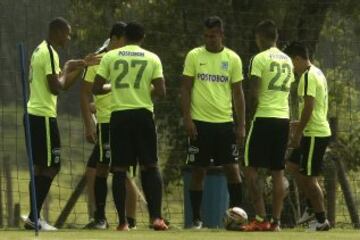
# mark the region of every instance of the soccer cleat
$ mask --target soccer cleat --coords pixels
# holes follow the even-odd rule
[[[117,228],[115,229],[118,231],[129,231],[130,230],[128,224],[126,223],[124,224],[119,224]]]
[[[266,220],[261,222],[256,220],[253,220],[253,221],[246,225],[242,226],[242,230],[245,231],[269,231],[271,226],[270,227],[270,223],[267,221]]]
[[[161,231],[168,230],[168,227],[163,219],[159,218],[158,218],[154,220],[152,224],[152,228],[156,231]]]
[[[272,223],[271,222],[269,231],[277,232],[281,231],[280,225],[277,223]]]
[[[49,224],[44,220],[41,220],[40,218],[39,223],[40,221],[41,230],[44,231],[56,231],[59,230],[55,227]]]
[[[315,218],[315,214],[307,207],[306,207],[304,212],[300,219],[297,222],[298,225],[303,224],[308,222],[314,219]]]
[[[24,222],[24,228],[27,230],[34,230],[35,228],[35,222],[34,222],[29,218],[25,216],[21,216],[21,217]],[[40,231],[41,227],[40,222],[38,222],[38,228]]]
[[[193,223],[192,229],[197,230],[202,229],[203,226],[203,222],[200,220],[194,220]]]
[[[230,222],[225,225],[225,229],[229,231],[243,231],[243,225],[239,223],[237,223],[233,221]]]
[[[94,220],[89,223],[83,227],[85,228],[83,229],[90,229],[103,230],[108,229],[109,226],[106,220],[107,219],[102,219],[98,220]]]
[[[316,220],[311,221],[309,224],[308,232],[309,231],[329,231],[331,227],[329,221],[326,219],[324,223],[320,223]]]

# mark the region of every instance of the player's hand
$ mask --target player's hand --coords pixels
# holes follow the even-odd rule
[[[85,129],[85,134],[86,140],[90,143],[91,143],[95,144],[97,140],[97,136],[95,127],[93,126]]]
[[[193,139],[193,140],[197,138],[197,134],[198,135],[196,126],[192,120],[192,119],[188,118],[190,119],[184,119],[184,123],[185,129],[187,133],[188,136],[192,139]]]
[[[86,66],[90,66],[97,65],[100,63],[102,56],[100,55],[98,55],[94,53],[92,53],[88,54],[84,59],[84,63],[85,61]]]
[[[237,144],[239,148],[240,149],[244,147],[245,139],[246,129],[245,131],[245,126],[239,126],[237,127],[236,128],[236,132]]]
[[[96,114],[96,107],[94,102],[91,102],[89,105],[90,112],[93,114]]]

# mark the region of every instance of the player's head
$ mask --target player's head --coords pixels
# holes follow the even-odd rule
[[[309,52],[306,46],[300,42],[294,41],[289,44],[289,45],[285,47],[284,51],[292,60],[294,67],[295,72],[298,73],[303,73],[301,72],[305,70],[308,65],[309,60]]]
[[[126,44],[132,44],[130,43],[141,44],[145,36],[145,31],[144,27],[140,24],[136,22],[130,22],[126,25],[125,30],[125,38]]]
[[[54,19],[49,23],[49,38],[57,45],[63,48],[66,44],[71,38],[71,27],[68,21],[62,17],[58,17]]]
[[[204,22],[204,38],[206,49],[210,50],[211,51],[217,51],[223,47],[223,41],[224,35],[223,22],[221,18],[217,16],[212,16],[207,18]]]
[[[115,48],[122,47],[124,44],[125,29],[127,24],[125,22],[119,21],[115,23],[114,23],[110,31],[109,35],[111,48]]]
[[[255,29],[255,37],[256,43],[259,49],[263,49],[275,45],[278,39],[278,30],[276,25],[274,21],[270,20],[264,20],[257,24],[256,28]]]

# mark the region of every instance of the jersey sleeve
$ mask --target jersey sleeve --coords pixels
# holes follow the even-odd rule
[[[102,59],[98,68],[96,74],[99,75],[107,81],[109,81],[110,71],[110,56],[109,54],[105,54]]]
[[[260,55],[257,55],[253,57],[250,63],[249,75],[251,76],[255,76],[260,78],[262,77],[262,73],[264,69],[264,64],[262,60]]]
[[[195,63],[194,59],[194,55],[193,52],[189,52],[186,57],[185,60],[183,74],[184,75],[191,77],[194,77],[196,73]]]
[[[233,61],[233,66],[231,74],[231,82],[234,83],[238,82],[243,80],[243,74],[242,63],[240,57],[237,55],[235,55],[232,61]]]
[[[156,56],[154,59],[154,68],[153,72],[152,79],[163,78],[163,69],[161,61],[159,58],[159,57]]]
[[[59,74],[61,71],[59,64],[59,59],[58,55],[53,52],[52,56],[48,51],[44,54],[42,59],[44,62],[45,75]]]
[[[299,90],[298,92],[299,96],[309,96],[316,97],[316,93],[317,83],[316,79],[311,73],[307,72],[306,72],[301,79],[299,85]]]
[[[85,72],[83,77],[84,81],[91,83],[93,83],[96,75],[96,70],[97,66],[90,66],[92,67],[88,67]]]

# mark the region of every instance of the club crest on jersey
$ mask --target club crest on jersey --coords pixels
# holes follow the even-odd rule
[[[228,62],[227,61],[223,61],[222,63],[221,61],[221,69],[224,70],[228,70]]]

